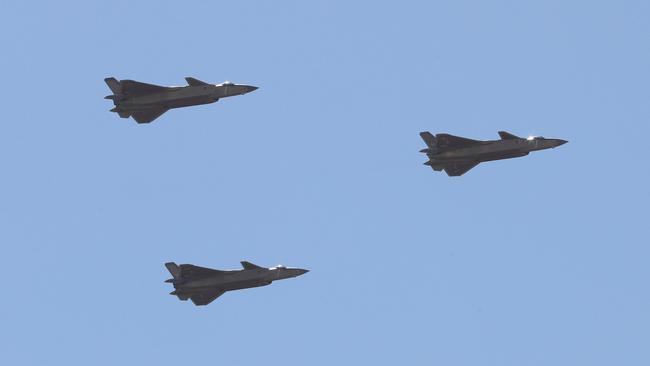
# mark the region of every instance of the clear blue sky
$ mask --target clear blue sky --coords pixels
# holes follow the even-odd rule
[[[650,133],[650,3],[646,1],[542,1],[351,2],[347,1],[39,1],[2,1],[0,8],[1,79],[0,188],[0,240],[3,280],[0,308],[0,363],[7,365],[171,365],[188,364],[253,365],[261,364],[352,365],[650,365],[649,225],[650,177],[647,137]],[[186,75],[216,83],[226,80],[260,86],[259,91],[210,105],[171,111],[150,125],[139,125],[108,112],[106,76],[179,86]],[[456,180],[423,166],[421,130],[451,133],[478,139],[496,138],[498,130],[568,139],[570,144],[519,159],[482,164]],[[243,259],[267,266],[281,264],[310,268],[308,275],[262,288],[229,293],[201,309],[171,296],[164,261],[233,269]]]

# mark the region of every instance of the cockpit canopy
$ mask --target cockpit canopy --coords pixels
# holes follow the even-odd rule
[[[229,81],[224,81],[222,85],[227,86],[231,86],[235,84]]]
[[[539,140],[545,140],[545,137],[541,136],[530,136],[526,138],[528,141]]]
[[[279,264],[281,265],[276,265],[278,266],[273,267],[273,269],[286,269],[286,266]]]

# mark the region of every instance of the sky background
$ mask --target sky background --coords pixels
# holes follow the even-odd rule
[[[7,365],[149,365],[208,364],[230,365],[285,364],[326,365],[650,365],[649,223],[650,175],[646,138],[650,131],[650,3],[646,1],[306,1],[1,1],[0,6],[0,106],[0,246],[4,278],[0,306],[0,363]],[[150,125],[139,125],[107,111],[112,108],[104,78],[110,76],[165,85],[182,85],[186,75],[217,84],[225,80],[259,86],[256,92],[208,105],[170,111]],[[569,144],[522,158],[481,164],[462,177],[452,178],[425,167],[419,131],[450,133],[477,139],[495,139],[497,130],[567,139]],[[240,259],[266,266],[281,264],[311,269],[307,275],[261,288],[227,293],[207,307],[197,307],[171,296],[164,262],[190,263],[215,268],[238,268]]]

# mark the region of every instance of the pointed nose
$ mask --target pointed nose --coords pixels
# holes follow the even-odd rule
[[[296,276],[299,276],[304,274],[310,271],[306,269],[296,269]]]
[[[248,85],[244,86],[244,93],[242,94],[246,94],[254,91],[258,89],[259,88],[255,86],[251,86]]]
[[[567,143],[568,142],[567,140],[557,139],[556,142],[556,147],[559,146],[560,146]]]

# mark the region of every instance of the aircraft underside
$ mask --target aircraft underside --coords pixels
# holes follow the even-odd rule
[[[157,109],[164,108],[169,109],[178,108],[214,103],[219,99],[203,97],[190,97],[192,98],[175,99],[152,103],[144,103],[130,102],[126,101],[122,103],[118,103],[117,107],[123,110],[133,112],[143,110]]]
[[[526,156],[530,152],[512,151],[507,152],[490,153],[474,155],[470,157],[464,157],[442,158],[436,155],[430,157],[430,161],[427,163],[433,170],[438,171],[444,170],[449,176],[458,176],[462,175],[480,163],[490,161],[506,159]]]
[[[446,162],[458,162],[477,161],[482,162],[505,159],[520,157],[528,155],[529,151],[510,150],[506,151],[490,152],[465,154],[455,153],[446,153],[430,156],[431,160],[441,163]]]

